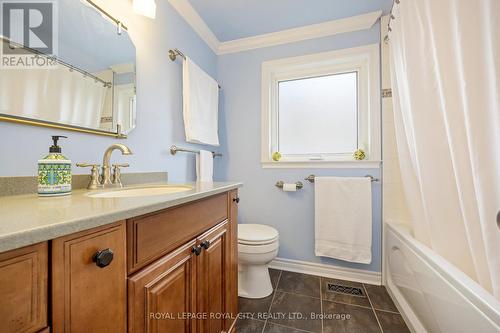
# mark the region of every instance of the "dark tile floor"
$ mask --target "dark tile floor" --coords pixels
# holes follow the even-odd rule
[[[332,279],[285,271],[270,270],[272,283],[275,290],[270,296],[262,299],[253,299],[239,298],[239,311],[242,318],[237,322],[237,333],[371,333],[410,333],[384,286],[373,286],[355,282]],[[346,295],[328,291],[327,283],[335,283],[360,288],[364,291],[365,297]]]

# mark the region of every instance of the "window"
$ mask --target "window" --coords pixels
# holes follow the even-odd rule
[[[378,45],[372,45],[363,47],[292,58],[276,60],[263,63],[262,71],[262,162],[264,167],[309,167],[313,164],[318,167],[345,167],[348,163],[366,166],[366,161],[377,162],[380,158],[380,103],[378,75]],[[354,160],[353,153],[361,148],[366,154],[365,161]],[[273,159],[273,155],[276,151],[282,155],[278,162]]]
[[[349,72],[317,77],[278,82],[278,133],[277,150],[284,155],[293,155],[351,153],[358,149],[357,118],[357,72]]]

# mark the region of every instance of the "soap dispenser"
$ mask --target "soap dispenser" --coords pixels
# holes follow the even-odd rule
[[[49,149],[49,154],[42,159],[38,161],[38,196],[59,196],[71,194],[72,186],[71,161],[62,154],[62,150],[60,146],[58,146],[58,140],[61,138],[68,138],[64,136],[52,136],[53,144]]]

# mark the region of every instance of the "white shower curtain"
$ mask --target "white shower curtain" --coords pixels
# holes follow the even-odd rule
[[[92,78],[84,76],[78,71],[70,71],[67,67],[61,65],[53,69],[5,69],[0,72],[0,113],[35,119],[98,129],[101,125],[101,116],[104,110],[106,98],[111,94],[111,87],[105,87],[101,82],[95,82]]]
[[[412,216],[412,221],[415,237],[427,245],[467,274],[500,299],[500,231],[496,223],[496,215],[500,207],[500,0],[402,0],[394,6],[390,37],[393,99],[399,157],[405,191]]]

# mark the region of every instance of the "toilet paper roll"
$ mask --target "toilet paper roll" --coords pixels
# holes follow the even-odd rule
[[[297,187],[295,183],[287,183],[283,184],[283,191],[291,191],[293,192],[297,190]]]

